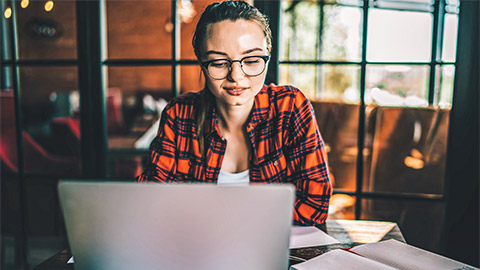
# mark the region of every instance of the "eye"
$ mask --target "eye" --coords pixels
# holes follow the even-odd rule
[[[217,68],[225,68],[229,67],[229,62],[225,60],[218,60],[210,62],[210,67]]]
[[[248,58],[243,61],[244,64],[247,65],[254,65],[260,63],[261,59],[260,61],[260,58],[255,57],[253,58]]]

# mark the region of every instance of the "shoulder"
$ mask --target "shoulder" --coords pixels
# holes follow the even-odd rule
[[[264,87],[264,92],[269,98],[270,102],[279,105],[285,109],[289,108],[292,109],[297,106],[307,103],[309,103],[308,99],[303,92],[294,86],[290,85],[277,85],[271,84]]]
[[[195,103],[198,99],[200,96],[200,92],[188,92],[174,98],[169,101],[168,107],[183,106],[195,105]]]
[[[188,92],[181,95],[170,100],[164,110],[164,112],[171,116],[178,117],[191,117],[191,116],[200,96],[200,92]]]
[[[280,97],[287,96],[294,96],[301,92],[299,89],[294,86],[290,85],[279,85],[271,84],[267,86],[265,86],[265,90],[269,93]]]

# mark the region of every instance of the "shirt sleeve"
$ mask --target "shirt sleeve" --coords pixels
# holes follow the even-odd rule
[[[296,200],[294,206],[293,218],[296,225],[320,225],[324,223],[328,215],[329,202],[332,191],[327,161],[327,157],[323,141],[315,119],[312,105],[304,95],[299,91],[296,95],[292,108],[291,120],[289,125],[288,140],[286,144],[286,156],[289,161],[288,165],[290,170],[293,182],[296,186]]]
[[[164,183],[173,182],[177,167],[176,160],[176,143],[177,131],[175,122],[175,107],[170,103],[162,112],[159,128],[157,135],[152,142],[150,146],[150,154],[149,159],[146,164],[143,173],[136,178],[137,182],[159,182]]]

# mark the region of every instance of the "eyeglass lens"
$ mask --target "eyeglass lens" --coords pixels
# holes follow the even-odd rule
[[[251,57],[246,57],[240,60],[234,60],[234,61],[226,59],[221,59],[209,62],[207,68],[207,70],[210,76],[215,79],[223,79],[227,77],[229,73],[234,62],[240,62],[241,68],[245,75],[250,76],[257,76],[261,74],[264,70],[266,65],[266,59],[258,56],[249,56]]]

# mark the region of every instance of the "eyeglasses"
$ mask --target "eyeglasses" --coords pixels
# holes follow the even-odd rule
[[[231,68],[234,62],[239,62],[242,70],[245,75],[252,77],[258,76],[264,72],[265,68],[270,56],[248,56],[239,60],[221,59],[217,59],[209,61],[201,62],[201,63],[207,71],[208,75],[212,78],[218,80],[225,79],[231,71]]]

